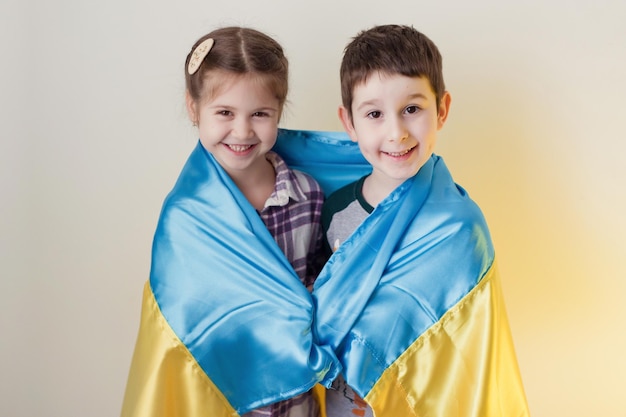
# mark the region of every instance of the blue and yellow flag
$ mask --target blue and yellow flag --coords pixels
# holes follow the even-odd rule
[[[482,214],[463,189],[454,183],[441,157],[433,156],[417,175],[396,189],[333,255],[318,278],[312,295],[306,291],[257,214],[210,155],[199,144],[193,151],[174,188],[165,201],[155,236],[150,281],[145,285],[141,324],[121,416],[233,416],[305,392],[318,383],[328,386],[341,371],[350,385],[370,404],[376,416],[526,416],[528,411],[501,293],[492,243]],[[340,133],[282,130],[275,148],[291,167],[311,173],[328,193],[370,171],[355,145]]]

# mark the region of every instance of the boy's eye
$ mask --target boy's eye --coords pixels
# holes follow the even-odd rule
[[[367,116],[368,118],[377,119],[381,117],[382,116],[382,112],[378,111],[372,111],[367,114]]]
[[[406,113],[411,114],[417,113],[420,110],[418,106],[412,105],[410,106],[408,106],[405,110]]]

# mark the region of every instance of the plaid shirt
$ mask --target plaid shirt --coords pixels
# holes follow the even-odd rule
[[[268,152],[267,159],[273,164],[276,174],[276,181],[274,190],[260,213],[261,218],[305,286],[310,289],[323,264],[322,246],[323,238],[321,226],[321,209],[324,198],[321,188],[313,178],[301,172],[290,170],[280,156],[273,152]],[[244,417],[319,417],[319,406],[310,391],[298,396],[246,413]]]
[[[299,171],[290,170],[280,156],[273,152],[268,152],[267,159],[273,164],[276,174],[276,181],[274,191],[268,199],[260,215],[263,221],[305,286],[310,287],[323,266],[323,260],[321,252],[323,237],[321,226],[321,210],[324,198],[321,188],[313,178]]]

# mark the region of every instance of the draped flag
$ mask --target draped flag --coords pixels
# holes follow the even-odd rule
[[[311,328],[313,317],[311,297],[257,213],[211,155],[199,143],[188,160],[176,184],[164,203],[154,239],[150,280],[145,289],[140,330],[123,407],[122,416],[234,416],[258,407],[305,392],[326,376],[332,378],[339,371],[335,354],[313,343]]]
[[[414,178],[408,180],[385,199],[330,259],[317,280],[312,294],[308,293],[256,213],[214,159],[198,144],[165,202],[154,239],[151,275],[144,292],[141,323],[121,416],[233,416],[305,392],[318,383],[329,386],[338,373],[370,404],[376,416],[527,416],[528,411],[501,293],[493,246],[482,214],[463,189],[454,183],[441,157],[433,156]],[[292,168],[311,173],[328,193],[366,174],[371,169],[344,133],[281,130],[275,149]]]

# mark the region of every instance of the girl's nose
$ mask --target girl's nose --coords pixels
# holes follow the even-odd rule
[[[241,139],[247,139],[252,137],[253,133],[250,121],[245,117],[240,117],[236,119],[233,127],[233,134],[236,138]]]

